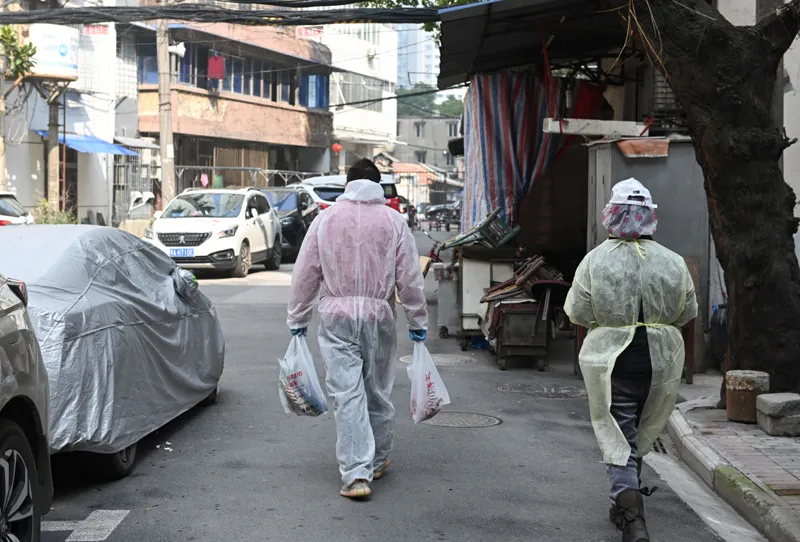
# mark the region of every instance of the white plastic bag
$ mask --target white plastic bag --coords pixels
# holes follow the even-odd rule
[[[415,341],[412,364],[406,369],[411,382],[411,396],[410,405],[411,417],[415,424],[432,418],[446,405],[451,404],[448,392],[425,345]]]
[[[307,416],[318,416],[327,412],[327,402],[318,378],[310,351],[305,336],[293,336],[283,359],[279,359],[279,395],[286,414],[293,412],[298,415]]]

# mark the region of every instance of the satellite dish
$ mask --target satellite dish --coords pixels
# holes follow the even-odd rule
[[[182,42],[178,44],[170,46],[168,48],[169,53],[174,54],[181,58],[185,57],[186,51],[186,45]]]

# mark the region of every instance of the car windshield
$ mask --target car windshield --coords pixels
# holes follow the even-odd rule
[[[385,198],[390,199],[388,198],[393,198],[398,197],[398,195],[395,184],[382,184],[383,189]]]
[[[27,216],[27,212],[25,209],[13,195],[0,195],[0,215],[15,217]]]
[[[193,193],[181,195],[171,203],[163,213],[163,217],[170,218],[204,217],[225,218],[236,218],[240,213],[244,198],[243,194],[219,193]]]
[[[297,209],[298,205],[298,193],[293,190],[270,190],[264,192],[272,206],[278,211],[293,211]]]
[[[323,200],[329,202],[335,202],[338,197],[344,193],[344,187],[315,187],[314,190],[317,195]]]

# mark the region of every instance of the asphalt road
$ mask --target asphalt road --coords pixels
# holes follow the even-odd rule
[[[453,403],[447,410],[498,417],[502,424],[483,428],[455,428],[413,424],[408,417],[409,386],[404,364],[398,361],[394,398],[399,412],[393,466],[387,476],[373,485],[374,495],[368,502],[352,502],[337,495],[340,483],[334,455],[335,434],[332,416],[301,418],[284,414],[277,395],[277,362],[290,340],[284,322],[290,272],[289,266],[276,273],[257,272],[242,280],[203,280],[201,289],[216,302],[227,340],[227,356],[218,405],[194,410],[142,442],[137,469],[128,479],[107,484],[74,476],[70,457],[56,461],[56,499],[46,527],[66,530],[44,534],[44,542],[96,540],[149,542],[302,540],[313,541],[392,540],[427,541],[618,541],[620,537],[608,520],[607,477],[590,427],[587,403],[567,361],[572,348],[569,341],[556,343],[550,372],[540,373],[527,368],[499,372],[486,352],[468,351],[457,364],[440,367]],[[645,502],[653,540],[720,540],[692,510],[662,481],[660,490]],[[428,344],[432,353],[462,354],[453,339],[430,338]],[[403,317],[399,317],[399,356],[412,353]],[[536,394],[557,391],[568,398],[555,399],[501,392],[510,386]],[[648,466],[645,477],[651,481],[658,476]],[[435,299],[434,286],[429,277],[430,299]],[[316,341],[311,341],[313,353],[318,356]],[[420,251],[429,250],[421,239]]]

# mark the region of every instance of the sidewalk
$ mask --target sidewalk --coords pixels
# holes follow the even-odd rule
[[[718,375],[696,375],[697,387],[685,385],[681,386],[680,395],[686,401],[677,405],[669,421],[668,431],[683,461],[725,500],[773,542],[800,542],[800,439],[785,437],[771,437],[754,425],[729,422],[724,410],[716,409],[722,377]]]

